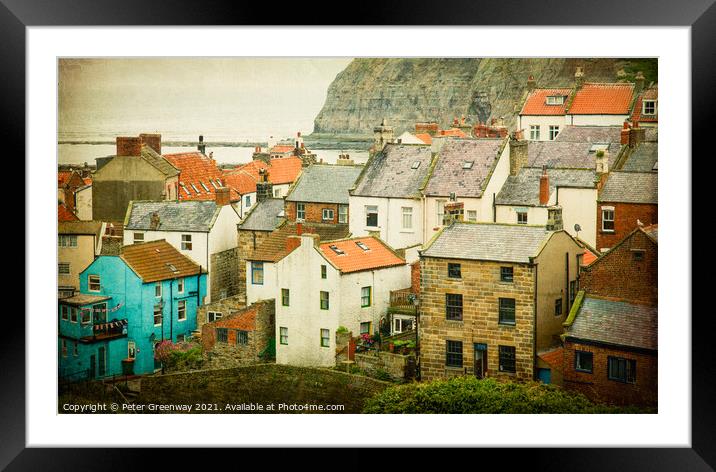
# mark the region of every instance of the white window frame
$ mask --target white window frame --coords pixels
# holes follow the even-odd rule
[[[401,207],[401,215],[402,213],[401,225],[403,230],[413,230],[413,207]],[[408,220],[406,225],[406,216]]]
[[[338,223],[343,224],[349,223],[348,222],[348,205],[339,205],[338,212]]]
[[[443,222],[445,213],[445,205],[447,202],[447,200],[436,200],[436,212],[437,222],[436,226],[441,227],[443,226]]]
[[[323,347],[330,347],[330,330],[328,329],[321,328],[320,331],[320,346]],[[324,341],[325,339],[325,343],[324,345]]]
[[[280,198],[281,196],[281,189],[279,188],[274,188],[274,190],[273,194],[274,198]]]
[[[187,319],[186,310],[186,300],[179,300],[177,303],[177,320],[180,321],[184,321]]]
[[[133,232],[133,244],[143,243],[145,240],[145,233],[141,232]]]
[[[190,234],[181,234],[181,250],[190,251],[193,249],[192,235]]]
[[[564,96],[559,95],[561,96],[547,96],[546,103],[548,105],[563,105],[564,103]]]
[[[305,220],[305,203],[297,203],[296,206],[296,218],[301,220]]]
[[[155,304],[153,308],[153,325],[154,327],[158,327],[162,326],[163,316],[163,310],[161,306],[162,305],[159,305]],[[157,323],[157,310],[158,308],[159,318],[159,322]]]
[[[333,221],[335,214],[334,210],[329,208],[323,208],[322,211],[322,221]]]
[[[540,140],[540,125],[530,125],[530,140],[536,141]]]
[[[206,320],[207,323],[213,322],[218,320],[222,318],[223,316],[223,312],[207,311]]]
[[[521,210],[516,210],[516,219],[517,217],[516,223],[519,224],[528,224],[528,211],[519,209]],[[520,222],[520,215],[523,214],[525,215],[525,220],[524,222]]]
[[[155,285],[154,290],[154,294],[155,298],[161,298],[162,296],[162,282],[156,282]]]
[[[603,206],[599,209],[601,209],[601,217],[602,215],[601,224],[601,232],[607,232],[611,233],[615,232],[615,227],[610,229],[606,229],[604,225],[605,221],[611,221],[613,226],[615,226],[615,208],[611,206]],[[611,219],[605,218],[605,212],[611,212]]]
[[[177,293],[182,294],[184,293],[185,287],[185,283],[184,278],[178,278],[177,281]]]
[[[365,217],[366,227],[373,228],[377,228],[379,224],[379,210],[377,205],[366,205],[365,208]],[[369,225],[368,222],[369,217],[372,213],[376,215],[376,224],[374,225]]]
[[[552,140],[556,139],[560,131],[560,126],[558,125],[549,125],[549,139]]]
[[[61,305],[60,308],[60,313],[61,319],[65,321],[69,321],[69,307],[66,305]]]
[[[279,339],[280,345],[288,345],[288,327],[279,327]],[[285,338],[285,343],[284,341]]]
[[[643,115],[652,116],[656,115],[657,105],[657,100],[651,100],[653,99],[646,100],[645,98],[642,103],[642,113]],[[652,104],[650,105],[654,108],[652,112],[648,112],[647,109],[647,103]]]
[[[477,222],[477,210],[466,210],[467,220],[467,221],[472,222]]]
[[[244,198],[245,207],[247,207],[247,208],[251,206],[251,197],[250,195],[246,195]]]
[[[88,274],[88,291],[93,292],[100,292],[101,290],[101,279],[99,275],[95,274]],[[98,287],[95,289],[91,288],[94,284]],[[96,278],[96,282],[93,283],[93,278]]]
[[[132,359],[136,358],[136,342],[134,341],[128,341],[127,350],[127,357],[128,359]]]

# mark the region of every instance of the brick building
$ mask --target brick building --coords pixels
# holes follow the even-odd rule
[[[455,223],[443,229],[421,254],[421,282],[419,327],[421,379],[426,380],[461,375],[500,377],[518,380],[529,380],[547,373],[535,369],[549,369],[536,356],[537,349],[547,349],[556,343],[576,289],[577,261],[583,250],[564,230],[549,231],[543,226],[515,225],[483,223]]]

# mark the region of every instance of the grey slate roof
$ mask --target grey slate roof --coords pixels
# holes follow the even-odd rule
[[[157,231],[172,231],[207,232],[212,228],[221,207],[216,205],[215,201],[192,201],[131,201],[125,220],[125,229],[132,230],[151,230],[151,215],[156,212],[159,216],[160,222]]]
[[[382,152],[378,153],[367,162],[362,175],[356,184],[355,189],[351,194],[358,196],[369,196],[399,198],[416,198],[421,196],[420,191],[429,172],[432,159],[432,154],[430,146],[388,144]],[[416,162],[420,163],[417,169],[410,168]]]
[[[653,204],[658,204],[658,174],[654,172],[613,172],[609,174],[606,182],[599,193],[598,201],[604,202],[640,203]]]
[[[314,164],[304,169],[286,198],[287,201],[303,202],[349,204],[349,191],[354,185],[364,166],[346,165],[328,165]]]
[[[644,142],[639,144],[634,151],[630,153],[620,170],[626,171],[645,172],[654,172],[657,170],[653,167],[656,165],[658,158],[658,143],[654,142]]]
[[[141,157],[156,168],[165,175],[170,176],[178,175],[181,172],[176,168],[167,160],[147,145],[143,145],[141,148]]]
[[[656,127],[645,127],[645,141],[648,142],[658,142],[658,128]]]
[[[620,143],[621,139],[621,126],[581,126],[567,125],[559,132],[555,140],[559,142],[573,142],[610,143]]]
[[[566,331],[566,336],[624,346],[656,350],[658,346],[657,331],[657,307],[599,298],[593,298],[587,295],[583,301],[573,323]]]
[[[539,206],[539,200],[540,178],[542,174],[542,169],[536,168],[523,168],[514,176],[509,176],[496,198],[496,204],[507,205]],[[551,196],[557,186],[577,188],[595,188],[596,171],[587,169],[546,169],[549,177],[549,191]]]
[[[270,198],[259,202],[253,207],[238,226],[239,230],[268,231],[272,231],[285,221],[285,217],[281,216],[284,210],[284,200],[280,198]]]
[[[506,140],[502,139],[447,139],[438,154],[438,159],[424,193],[429,196],[448,196],[453,192],[459,197],[481,197],[492,171],[497,163]],[[463,169],[464,162],[474,162],[471,169]]]
[[[494,261],[522,263],[528,263],[530,257],[536,256],[545,241],[554,233],[546,230],[544,226],[517,225],[486,223],[455,223],[443,229],[432,243],[421,254],[427,257]]]
[[[550,168],[595,169],[596,165],[596,151],[591,150],[593,146],[602,143],[590,142],[568,142],[567,141],[530,141],[528,145],[528,167],[541,167],[545,165]],[[610,143],[607,149],[609,154],[609,167],[612,168],[615,162],[622,145],[618,141],[615,143]]]

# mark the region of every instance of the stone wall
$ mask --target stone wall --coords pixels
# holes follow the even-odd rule
[[[224,251],[212,254],[210,257],[211,270],[209,275],[211,290],[210,299],[213,301],[240,294],[239,267],[239,248],[233,248]]]
[[[207,323],[207,313],[209,311],[222,313],[222,317],[227,317],[244,309],[246,305],[245,295],[234,295],[234,296],[212,302],[201,306],[197,308],[197,331],[201,332],[203,324]]]
[[[246,275],[246,257],[253,252],[271,233],[264,231],[258,231],[238,230],[238,251],[237,262],[238,266],[237,275],[237,293],[245,299],[246,295],[246,284],[247,280]]]
[[[356,366],[373,376],[380,371],[387,373],[395,381],[404,381],[413,378],[415,374],[414,368],[415,364],[414,356],[396,354],[383,351],[369,351],[355,354],[355,360]]]
[[[638,227],[637,220],[639,220],[646,226],[658,223],[658,205],[651,204],[617,203],[601,202],[597,205],[597,224],[596,247],[597,250],[614,247],[632,231]],[[614,207],[614,224],[615,230],[612,232],[605,232],[601,230],[602,226],[602,206],[610,206]]]

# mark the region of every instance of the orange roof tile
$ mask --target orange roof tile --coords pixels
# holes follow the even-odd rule
[[[245,309],[241,312],[231,315],[231,317],[227,319],[221,319],[215,322],[215,328],[227,328],[236,329],[244,331],[255,331],[257,312],[258,312],[257,307],[253,306]]]
[[[276,145],[271,148],[270,147],[269,153],[289,153],[294,151],[295,147],[296,146],[288,145]]]
[[[243,170],[259,181],[259,169],[268,169],[269,175],[269,181],[275,184],[281,184],[292,183],[296,180],[302,169],[302,160],[294,156],[274,159],[270,159],[270,166],[261,160],[255,160],[231,171]]]
[[[65,204],[61,203],[58,206],[58,222],[79,221],[79,219]]]
[[[535,89],[529,94],[519,115],[564,115],[566,111],[566,105],[568,97],[572,90],[568,88],[558,88],[554,89]],[[560,105],[547,105],[547,96],[565,96],[564,103]]]
[[[628,115],[632,104],[634,85],[633,83],[586,83],[575,93],[574,97],[567,114],[580,115],[588,114],[599,115],[621,114]]]
[[[257,191],[256,189],[257,178],[241,168],[226,170],[223,174],[223,179],[229,187],[235,190],[238,194],[243,195]]]
[[[199,274],[200,266],[162,239],[155,241],[130,245],[122,247],[120,256],[145,283],[190,276]]]
[[[187,153],[166,154],[162,156],[180,171],[179,180],[180,184],[178,190],[179,200],[215,200],[215,189],[224,185],[223,180],[224,174],[219,168],[214,160],[206,156],[200,152],[185,152]],[[233,189],[231,189],[231,201],[235,201],[240,198],[239,194]]]
[[[562,372],[563,368],[564,348],[560,347],[553,350],[545,352],[538,354],[538,357],[545,361],[549,365],[556,370]]]
[[[58,188],[63,186],[68,181],[72,174],[72,171],[58,171]]]
[[[585,251],[582,258],[582,266],[586,266],[590,264],[595,260],[598,258],[593,252],[588,249],[585,248]]]
[[[658,100],[658,89],[654,88],[650,88],[640,94],[635,103],[632,114],[631,119],[632,122],[658,122],[658,113],[655,115],[642,115],[643,101],[644,99],[651,100]]]
[[[391,249],[378,239],[373,237],[362,237],[330,242],[321,244],[320,249],[326,258],[343,273],[348,273],[382,268],[406,264],[404,259],[400,257]],[[336,247],[342,254],[338,253],[331,248]],[[359,246],[359,243],[365,246],[367,250]]]
[[[422,141],[426,144],[431,144],[432,142],[432,137],[430,134],[426,133],[417,133],[419,134],[415,134],[416,138],[417,138]]]
[[[467,136],[462,130],[455,128],[450,128],[452,129],[444,130],[440,130],[439,134],[441,135],[439,136],[449,136],[453,137],[466,138]]]

